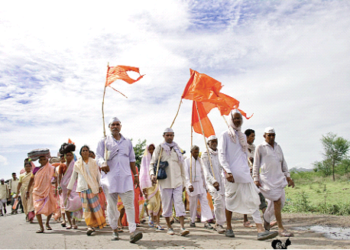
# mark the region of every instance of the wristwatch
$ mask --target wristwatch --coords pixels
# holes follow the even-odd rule
[[[139,174],[134,174],[135,177],[139,176],[137,175]]]

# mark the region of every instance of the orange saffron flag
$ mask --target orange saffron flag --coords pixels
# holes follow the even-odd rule
[[[221,83],[213,78],[205,74],[198,73],[197,71],[190,69],[191,76],[184,90],[182,97],[183,99],[194,100],[192,101],[202,102],[210,100],[215,102],[215,99],[217,95],[220,91],[222,87]]]
[[[209,105],[204,105],[204,103],[198,102],[197,101],[198,110],[198,114],[197,112],[195,101],[193,101],[192,110],[192,125],[195,132],[199,134],[203,134],[200,122],[201,121],[203,128],[205,137],[208,137],[212,135],[215,135],[215,132],[211,122],[207,115],[210,111],[211,109],[215,107],[215,106],[209,103]],[[198,116],[198,115],[199,112],[200,120]]]
[[[133,71],[140,74],[139,72],[139,68],[135,67],[127,66],[123,66],[120,65],[116,66],[108,67],[106,83],[106,86],[110,86],[112,83],[118,79],[122,80],[128,83],[129,84],[131,84],[141,79],[144,75],[141,75],[135,80],[129,77],[129,76],[127,73],[127,71]]]

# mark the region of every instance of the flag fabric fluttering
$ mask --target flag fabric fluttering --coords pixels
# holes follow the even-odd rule
[[[204,136],[208,138],[208,137],[212,135],[215,135],[215,132],[211,122],[207,115],[215,106],[210,107],[211,105],[204,106],[208,103],[205,103],[197,102],[198,110],[198,112],[196,106],[195,101],[193,101],[192,110],[192,121],[191,121],[193,128],[194,131],[199,134],[203,134],[202,131],[203,126]],[[200,122],[202,123],[202,128],[201,126]],[[198,113],[199,113],[200,118],[199,116],[198,118]]]
[[[141,75],[139,72],[139,68],[135,67],[127,66],[123,66],[120,65],[116,66],[108,67],[106,83],[106,86],[110,86],[112,83],[118,79],[122,80],[128,83],[128,84],[132,84],[136,82],[141,79],[144,75]],[[135,80],[129,77],[129,76],[127,73],[127,71],[132,71],[138,73],[140,76]]]

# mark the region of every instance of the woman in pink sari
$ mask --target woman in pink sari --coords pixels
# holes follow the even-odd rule
[[[34,183],[33,194],[33,200],[36,217],[38,221],[40,228],[36,233],[43,233],[44,229],[41,215],[43,214],[47,216],[46,227],[47,230],[52,230],[49,224],[52,215],[56,210],[56,200],[53,193],[52,188],[51,181],[55,174],[54,167],[49,164],[47,156],[40,156],[39,159],[40,167],[35,167],[33,171],[32,176],[29,182],[26,193],[26,199],[28,200],[30,197],[30,191],[33,183]]]
[[[59,184],[58,188],[60,196],[61,202],[61,206],[63,204],[68,222],[69,222],[70,226],[65,229],[77,229],[76,220],[81,220],[83,213],[81,200],[76,190],[77,183],[76,181],[68,197],[67,193],[68,191],[67,187],[72,175],[75,162],[74,160],[74,156],[72,152],[66,152],[65,154],[67,170],[65,172],[63,176],[59,174],[59,178],[58,182]]]

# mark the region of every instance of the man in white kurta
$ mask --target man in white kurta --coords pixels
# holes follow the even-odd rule
[[[266,141],[258,146],[255,153],[253,169],[253,176],[255,183],[260,189],[261,192],[268,202],[268,206],[264,213],[264,225],[267,230],[270,228],[270,222],[276,217],[279,230],[279,235],[283,237],[290,237],[294,235],[283,228],[282,222],[281,211],[284,205],[285,199],[285,195],[284,188],[288,185],[294,187],[294,183],[290,176],[286,162],[281,148],[275,141],[275,136],[276,136],[274,128],[270,127],[265,129],[264,137]]]
[[[113,236],[112,240],[118,240],[119,238],[117,230],[118,226],[119,212],[117,208],[118,196],[120,196],[125,208],[126,213],[129,226],[130,236],[130,242],[134,243],[142,238],[142,233],[136,231],[134,200],[133,177],[136,186],[140,183],[136,173],[135,164],[135,155],[131,141],[123,136],[120,132],[122,127],[121,122],[117,117],[113,117],[109,122],[109,127],[112,135],[108,135],[107,137],[100,140],[96,152],[96,160],[102,171],[101,176],[101,184],[107,200],[107,217],[113,231]],[[105,143],[107,148],[107,159],[105,159]]]
[[[207,195],[206,186],[205,180],[202,168],[202,162],[199,156],[199,146],[193,146],[191,150],[191,158],[187,158],[185,161],[185,170],[187,183],[187,192],[189,196],[190,214],[191,220],[190,227],[196,227],[195,223],[197,210],[198,201],[200,202],[201,210],[201,221],[205,222],[204,227],[208,229],[213,229],[213,227],[207,222],[213,218],[212,213],[208,203]]]
[[[185,208],[182,199],[182,194],[183,190],[186,185],[186,180],[184,166],[184,160],[179,147],[173,140],[174,138],[174,131],[170,128],[166,128],[163,134],[164,142],[156,147],[149,166],[149,172],[153,183],[157,183],[160,185],[163,214],[166,220],[169,235],[174,235],[174,231],[170,223],[170,218],[172,214],[172,207],[174,206],[177,218],[179,217],[181,227],[180,234],[182,236],[189,234],[189,231],[185,229],[184,224]],[[164,162],[168,162],[168,166],[165,168],[167,176],[166,179],[157,180],[156,173],[154,170],[154,164],[158,164],[158,160]]]
[[[205,179],[208,190],[214,201],[214,213],[216,222],[215,230],[220,234],[222,234],[226,231],[223,227],[226,219],[225,212],[225,192],[223,174],[222,167],[220,164],[218,156],[217,144],[218,144],[217,138],[215,135],[209,137],[208,140],[209,152],[213,170],[213,172],[211,167],[207,152],[203,152],[201,158],[202,158],[203,168]]]
[[[260,200],[258,195],[259,189],[255,186],[252,178],[251,177],[247,159],[247,145],[246,136],[241,132],[242,116],[238,110],[233,110],[231,114],[229,122],[229,130],[223,133],[219,142],[219,156],[220,162],[226,172],[225,187],[227,229],[225,233],[226,237],[234,237],[234,235],[231,224],[232,212],[244,214],[251,214],[258,230],[258,240],[263,240],[273,238],[277,236],[278,232],[271,232],[263,230],[259,209]]]

